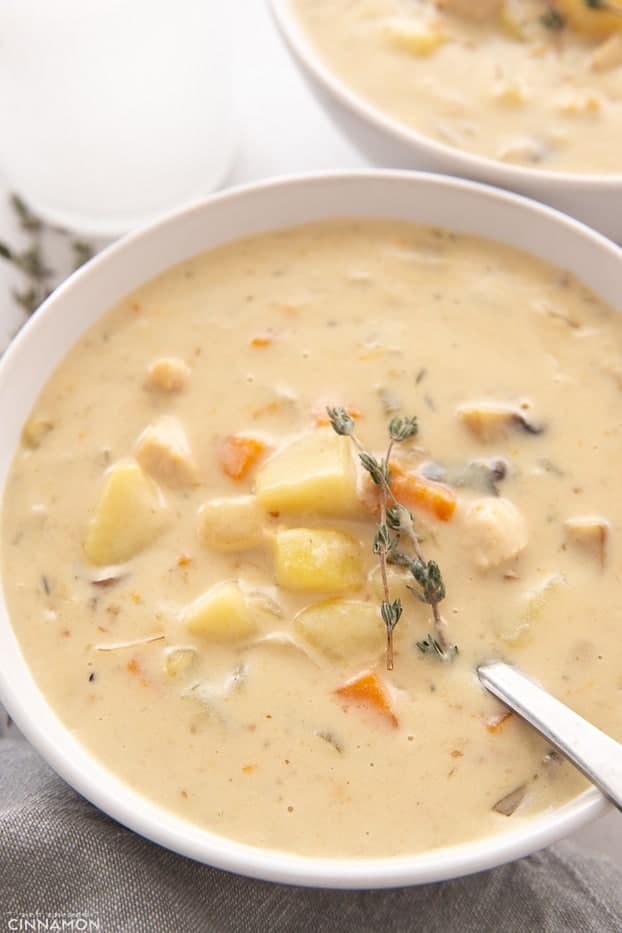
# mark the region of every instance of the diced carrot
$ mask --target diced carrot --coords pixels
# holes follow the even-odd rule
[[[222,468],[226,475],[235,480],[239,480],[245,477],[266,449],[266,445],[261,441],[255,438],[236,435],[229,435],[224,441],[220,451],[220,461]]]
[[[512,710],[506,710],[492,717],[487,720],[486,725],[487,731],[494,734],[500,732],[501,730],[513,715]]]
[[[361,411],[354,406],[344,404],[339,400],[329,396],[323,396],[315,401],[312,406],[311,411],[314,423],[318,426],[326,426],[330,424],[330,420],[327,413],[327,407],[343,407],[354,421],[362,417]]]
[[[390,466],[391,476],[391,489],[398,500],[408,508],[415,510],[419,507],[430,512],[442,521],[448,521],[453,516],[457,503],[457,497],[454,491],[444,484],[430,480],[414,472],[405,472],[396,464],[392,462]]]
[[[132,657],[127,663],[127,669],[129,673],[135,674],[139,673],[140,668],[138,663],[136,659]]]
[[[273,339],[272,335],[266,333],[262,333],[255,336],[250,340],[250,345],[255,348],[264,348],[271,345],[273,343]]]
[[[394,727],[398,727],[398,720],[392,708],[388,692],[378,675],[372,672],[365,672],[358,675],[341,686],[335,692],[339,697],[358,704],[369,706],[384,716]]]

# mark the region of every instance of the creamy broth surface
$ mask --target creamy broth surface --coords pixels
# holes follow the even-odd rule
[[[310,855],[363,857],[412,853],[504,832],[577,795],[587,783],[537,736],[479,687],[474,672],[476,662],[498,655],[513,660],[588,719],[622,740],[620,631],[622,623],[619,476],[622,463],[620,420],[622,321],[570,274],[493,242],[405,224],[342,220],[292,229],[229,244],[172,268],[119,303],[77,341],[42,392],[12,466],[2,510],[3,584],[15,630],[34,677],[58,715],[88,750],[136,790],[198,825],[243,842]],[[425,556],[439,561],[448,593],[440,607],[459,653],[449,662],[416,647],[432,630],[430,607],[416,600],[392,570],[392,597],[401,596],[405,612],[395,631],[395,667],[386,671],[376,556],[371,551],[375,518],[356,501],[337,515],[329,495],[289,508],[258,509],[252,496],[267,485],[266,472],[291,454],[292,444],[345,444],[321,422],[327,401],[350,406],[364,445],[381,455],[392,410],[419,416],[419,435],[398,448],[403,469],[457,503],[443,521],[429,502],[412,507]],[[278,545],[292,529],[343,534],[352,551],[353,577],[310,590],[304,566],[276,567]],[[329,635],[312,639],[297,614],[328,599],[360,601],[361,635],[344,627],[343,645],[330,641],[341,621],[329,613]],[[149,493],[144,539],[136,538],[137,506],[124,504],[127,518],[102,514],[102,492],[118,470]],[[386,692],[388,711],[335,692],[365,671],[376,676]],[[515,790],[522,800],[511,816],[493,808]],[[167,445],[157,433],[173,424],[187,436]],[[241,460],[232,436],[252,442]],[[369,490],[358,476],[356,491],[369,503]],[[499,476],[486,471],[490,462],[505,465]],[[299,459],[302,472],[314,461],[312,453]],[[514,413],[505,423],[493,405]],[[284,472],[294,483],[301,478],[292,466]]]
[[[359,0],[291,0],[292,6],[310,40],[331,70],[358,94],[390,116],[440,142],[508,163],[559,171],[621,173],[620,140],[622,136],[622,5],[613,0],[621,16],[609,18],[603,29],[603,15],[587,7],[587,0],[562,0],[556,5],[537,0],[498,0]]]

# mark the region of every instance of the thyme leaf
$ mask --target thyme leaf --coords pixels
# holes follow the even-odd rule
[[[417,648],[424,654],[433,654],[444,661],[453,660],[459,652],[458,646],[454,644],[450,645],[445,649],[438,640],[432,635],[429,632],[425,639],[416,642]]]

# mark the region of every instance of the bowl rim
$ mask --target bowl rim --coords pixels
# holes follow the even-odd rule
[[[538,815],[517,828],[481,839],[413,855],[373,858],[318,858],[251,846],[200,828],[140,795],[82,746],[45,700],[30,671],[10,622],[0,579],[0,646],[10,647],[30,688],[22,692],[16,667],[0,651],[0,698],[25,736],[63,779],[100,809],[144,837],[175,852],[222,869],[265,880],[291,884],[346,889],[392,887],[440,881],[485,870],[528,855],[581,828],[610,809],[610,803],[593,787],[560,807]],[[524,197],[472,181],[427,173],[390,170],[364,170],[352,172],[321,172],[271,179],[233,188],[168,215],[112,244],[70,276],[48,299],[22,329],[0,361],[0,392],[10,394],[9,372],[49,317],[61,313],[66,296],[79,289],[82,282],[103,269],[109,276],[111,263],[165,231],[170,243],[178,224],[195,215],[207,221],[214,205],[229,205],[253,195],[335,184],[381,182],[432,186],[521,207],[537,219],[539,215],[567,228],[611,255],[622,271],[622,249],[594,230],[554,209]],[[46,709],[48,722],[36,719],[32,706]],[[234,241],[247,234],[236,234],[221,242]],[[275,229],[271,219],[266,220],[265,230]],[[75,341],[65,339],[64,353]],[[160,272],[175,263],[162,262]],[[63,748],[55,743],[60,735]]]
[[[423,151],[428,158],[452,160],[451,174],[483,179],[487,182],[513,190],[535,182],[558,189],[591,190],[595,188],[600,190],[619,189],[622,184],[622,172],[611,173],[558,171],[527,166],[508,164],[488,156],[473,153],[434,139],[385,112],[361,95],[337,75],[323,59],[312,43],[294,10],[292,0],[268,0],[268,5],[274,22],[283,40],[295,59],[320,86],[327,93],[353,114],[379,131],[414,150]]]

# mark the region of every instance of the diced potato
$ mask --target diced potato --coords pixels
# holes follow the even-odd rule
[[[41,444],[50,431],[54,428],[54,423],[46,419],[36,418],[30,418],[25,424],[22,430],[22,441],[25,446],[31,449],[35,449],[39,448]]]
[[[183,360],[173,357],[165,357],[154,360],[149,366],[144,384],[147,389],[167,393],[173,393],[181,391],[187,385],[190,375],[190,369]]]
[[[607,540],[609,532],[609,523],[606,519],[596,516],[579,516],[568,519],[564,524],[565,531],[568,541],[582,548],[593,555],[603,567],[605,562]]]
[[[191,633],[216,641],[233,641],[247,638],[256,631],[256,621],[237,583],[228,581],[217,585],[201,596],[183,611],[182,620]]]
[[[532,633],[533,627],[539,623],[545,613],[549,611],[555,596],[566,583],[565,576],[555,573],[545,577],[521,595],[519,605],[515,612],[505,614],[499,621],[498,629],[503,640],[512,644],[517,644],[526,640]]]
[[[311,512],[322,515],[346,516],[358,513],[361,507],[358,499],[356,472],[349,438],[336,435],[331,428],[319,428],[302,436],[269,459],[256,475],[256,492],[259,503],[269,512]]]
[[[618,11],[617,13],[582,0],[554,0],[554,5],[568,24],[578,31],[586,34],[598,36],[605,36],[622,30],[622,0],[607,0],[606,7],[611,7]]]
[[[167,652],[166,656],[165,665],[166,672],[169,677],[175,678],[185,673],[191,668],[195,661],[197,656],[196,649],[189,647],[174,648]]]
[[[549,575],[528,591],[525,596],[526,606],[524,615],[527,625],[530,626],[540,620],[543,612],[550,603],[551,598],[558,589],[566,583],[566,578],[561,574],[555,573]]]
[[[173,488],[195,485],[199,482],[199,474],[184,427],[178,419],[167,414],[145,429],[138,439],[135,450],[136,459],[144,471],[163,484]]]
[[[384,33],[387,40],[398,49],[419,57],[429,56],[447,41],[447,35],[436,25],[415,19],[399,18],[394,17],[387,21],[384,27]]]
[[[360,587],[363,582],[363,568],[360,544],[352,537],[342,531],[318,529],[295,528],[278,531],[275,539],[276,555],[276,578],[279,585],[290,590],[328,591],[339,592]]]
[[[526,521],[523,515],[511,501],[502,497],[484,497],[472,501],[467,507],[463,518],[466,535],[465,546],[479,568],[485,570],[496,567],[516,556],[528,545],[528,530]]]
[[[219,551],[238,551],[253,548],[261,544],[264,539],[265,512],[260,507],[255,496],[248,495],[242,496],[217,498],[207,501],[199,511],[199,536],[202,544],[209,549]]]
[[[526,95],[525,90],[522,84],[515,80],[505,80],[498,85],[494,92],[494,97],[498,102],[506,107],[522,107],[526,102]]]
[[[436,5],[441,9],[455,14],[464,18],[476,21],[482,21],[494,19],[501,13],[503,6],[503,0],[436,0]]]
[[[499,25],[503,32],[509,37],[517,41],[522,42],[526,41],[526,36],[524,28],[522,24],[509,7],[507,3],[504,3],[499,18]]]
[[[416,585],[413,577],[406,569],[390,564],[387,568],[387,580],[391,599],[399,598],[404,606],[408,606],[416,596],[406,587]],[[367,576],[367,591],[372,599],[379,603],[384,597],[384,590],[380,566],[376,564]]]
[[[310,606],[300,612],[294,620],[294,628],[310,645],[332,659],[343,662],[363,663],[375,660],[384,650],[385,636],[384,624],[380,616],[378,605],[355,600],[330,599]]]
[[[594,71],[603,72],[622,66],[622,34],[618,33],[609,37],[596,48],[593,53],[591,59],[591,66]]]
[[[162,530],[166,515],[164,501],[157,487],[135,462],[125,461],[116,464],[107,471],[105,483],[93,518],[88,528],[84,544],[84,552],[90,562],[97,565],[113,565],[125,562],[151,543]]]

